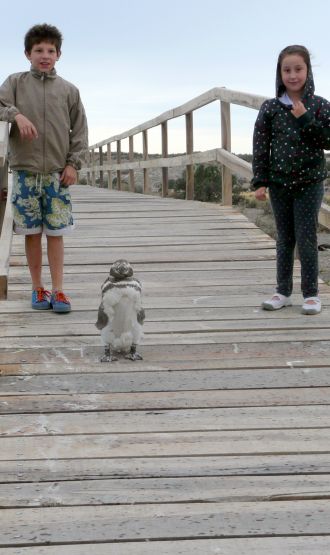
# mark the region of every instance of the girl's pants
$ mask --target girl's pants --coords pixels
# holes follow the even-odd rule
[[[293,284],[294,248],[297,243],[301,267],[301,289],[304,298],[318,296],[318,250],[317,237],[318,215],[324,192],[323,182],[315,184],[307,185],[299,189],[278,187],[271,185],[268,190],[277,228],[277,240],[276,244],[277,254],[277,292],[286,296],[291,296]]]

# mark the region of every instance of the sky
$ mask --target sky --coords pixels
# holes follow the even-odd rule
[[[0,49],[1,53],[0,80],[1,84],[9,74],[30,69],[24,54],[24,35],[32,25],[45,22],[57,26],[63,34],[62,55],[56,66],[57,72],[78,87],[87,113],[90,145],[128,130],[215,87],[220,87],[267,96],[274,96],[275,69],[279,50],[290,44],[303,44],[310,50],[317,94],[330,99],[330,64],[329,43],[330,2],[326,0],[249,0],[237,0],[233,3],[226,0],[124,0],[98,0],[95,4],[78,1],[60,0],[51,3],[16,0],[14,6],[7,1],[1,8],[1,20]],[[203,150],[220,147],[220,103],[216,102],[194,113],[194,150]],[[236,153],[251,153],[253,128],[257,112],[251,109],[232,106],[232,151]],[[183,117],[169,122],[169,152],[185,152],[185,123]],[[160,127],[149,132],[149,152],[160,152]],[[135,141],[135,150],[141,150],[142,142],[139,135]],[[128,150],[125,140],[121,150]]]

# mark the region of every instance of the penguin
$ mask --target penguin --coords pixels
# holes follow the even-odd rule
[[[111,362],[119,359],[112,353],[125,353],[125,358],[135,361],[143,359],[141,355],[136,351],[136,347],[141,340],[143,335],[142,327],[145,319],[145,312],[142,306],[142,285],[133,275],[133,269],[130,263],[124,259],[119,259],[112,264],[109,275],[101,287],[101,294],[102,298],[98,311],[98,316],[96,324],[97,329],[100,330],[102,340],[105,346],[105,352],[100,362]]]

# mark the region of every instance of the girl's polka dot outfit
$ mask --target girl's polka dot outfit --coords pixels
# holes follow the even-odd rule
[[[278,68],[277,77],[277,97],[263,102],[255,124],[253,143],[253,174],[252,185],[254,189],[264,186],[269,188],[269,195],[277,227],[277,292],[288,297],[292,294],[292,281],[294,249],[297,243],[301,265],[301,287],[304,298],[318,296],[318,265],[317,232],[318,213],[321,205],[324,190],[323,181],[327,175],[324,149],[330,150],[330,103],[324,98],[314,95],[314,84],[312,72],[310,68],[302,97],[302,101],[307,111],[297,119],[291,112],[292,105],[281,99],[285,91]]]

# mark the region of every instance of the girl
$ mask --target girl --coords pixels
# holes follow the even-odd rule
[[[327,175],[326,164],[323,149],[330,149],[330,103],[323,98],[314,95],[314,85],[309,52],[304,46],[295,45],[287,47],[280,52],[277,65],[276,80],[276,98],[265,101],[261,107],[255,126],[253,142],[253,175],[252,183],[257,200],[265,200],[267,187],[277,229],[277,284],[276,293],[261,305],[266,310],[276,310],[292,304],[290,297],[293,285],[294,248],[297,243],[301,265],[301,288],[304,300],[302,307],[302,314],[318,314],[321,310],[321,302],[318,296],[318,264],[317,231],[318,214],[321,204],[324,190],[323,181]]]

